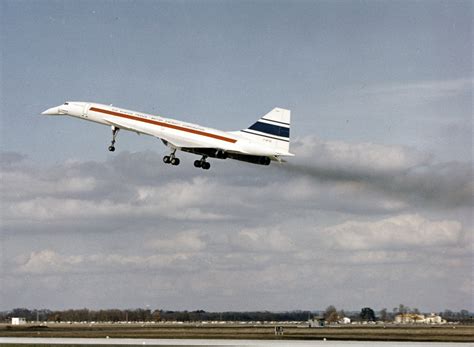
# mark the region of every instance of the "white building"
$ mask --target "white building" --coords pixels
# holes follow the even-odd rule
[[[19,325],[26,324],[26,322],[25,318],[19,317],[12,317],[11,322],[12,325]]]
[[[396,316],[395,317],[395,323],[413,323],[436,324],[445,324],[447,320],[441,319],[443,318],[439,316],[432,313],[428,316],[424,317],[426,316],[421,314],[405,313],[407,314],[400,314]]]
[[[421,314],[407,313],[403,314],[399,314],[395,316],[395,323],[423,323],[425,318],[425,316]]]
[[[310,328],[323,327],[325,326],[325,323],[324,318],[320,317],[315,317],[309,320],[308,319],[308,323]]]
[[[445,324],[446,322],[446,320],[442,319],[442,317],[433,313],[432,312],[429,316],[425,317],[425,319],[424,323],[431,324]]]
[[[345,317],[341,318],[338,322],[340,324],[349,324],[351,323],[351,319],[347,317]]]

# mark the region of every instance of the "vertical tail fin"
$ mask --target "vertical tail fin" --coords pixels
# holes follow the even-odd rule
[[[255,123],[246,129],[240,131],[251,135],[256,139],[260,137],[264,142],[276,148],[285,152],[289,152],[290,134],[290,122],[291,114],[290,110],[279,108],[274,108],[274,109],[262,117]]]

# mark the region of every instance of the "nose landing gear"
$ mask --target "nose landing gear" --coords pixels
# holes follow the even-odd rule
[[[114,145],[116,141],[116,137],[120,129],[114,126],[111,127],[112,131],[112,139],[111,144],[108,148],[108,150],[112,152],[116,150],[115,149]]]

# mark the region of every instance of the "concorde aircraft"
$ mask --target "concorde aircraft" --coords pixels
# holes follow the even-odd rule
[[[119,130],[126,130],[159,138],[171,150],[170,154],[163,157],[164,164],[179,165],[180,159],[176,157],[176,151],[179,150],[199,155],[202,159],[194,161],[194,167],[207,170],[211,167],[208,158],[231,159],[262,165],[269,165],[272,161],[283,162],[282,157],[295,155],[289,152],[290,134],[290,110],[275,108],[248,128],[243,130],[227,132],[167,118],[124,109],[109,105],[85,102],[66,102],[62,105],[50,108],[41,113],[45,115],[66,115],[110,126],[112,131],[112,139],[109,151],[115,151],[115,142]]]

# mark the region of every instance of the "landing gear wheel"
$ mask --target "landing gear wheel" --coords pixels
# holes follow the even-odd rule
[[[172,161],[171,160],[170,156],[164,156],[163,158],[163,162],[167,164],[168,164]]]
[[[199,160],[194,161],[194,166],[197,168],[201,168],[205,170],[208,170],[210,168],[210,164],[206,161],[207,157],[208,156],[204,156]]]
[[[108,150],[112,152],[116,151],[115,150],[115,147],[111,145],[111,146],[108,147]]]
[[[180,162],[179,158],[172,158],[170,162],[171,162],[172,165],[176,166],[180,164]]]

